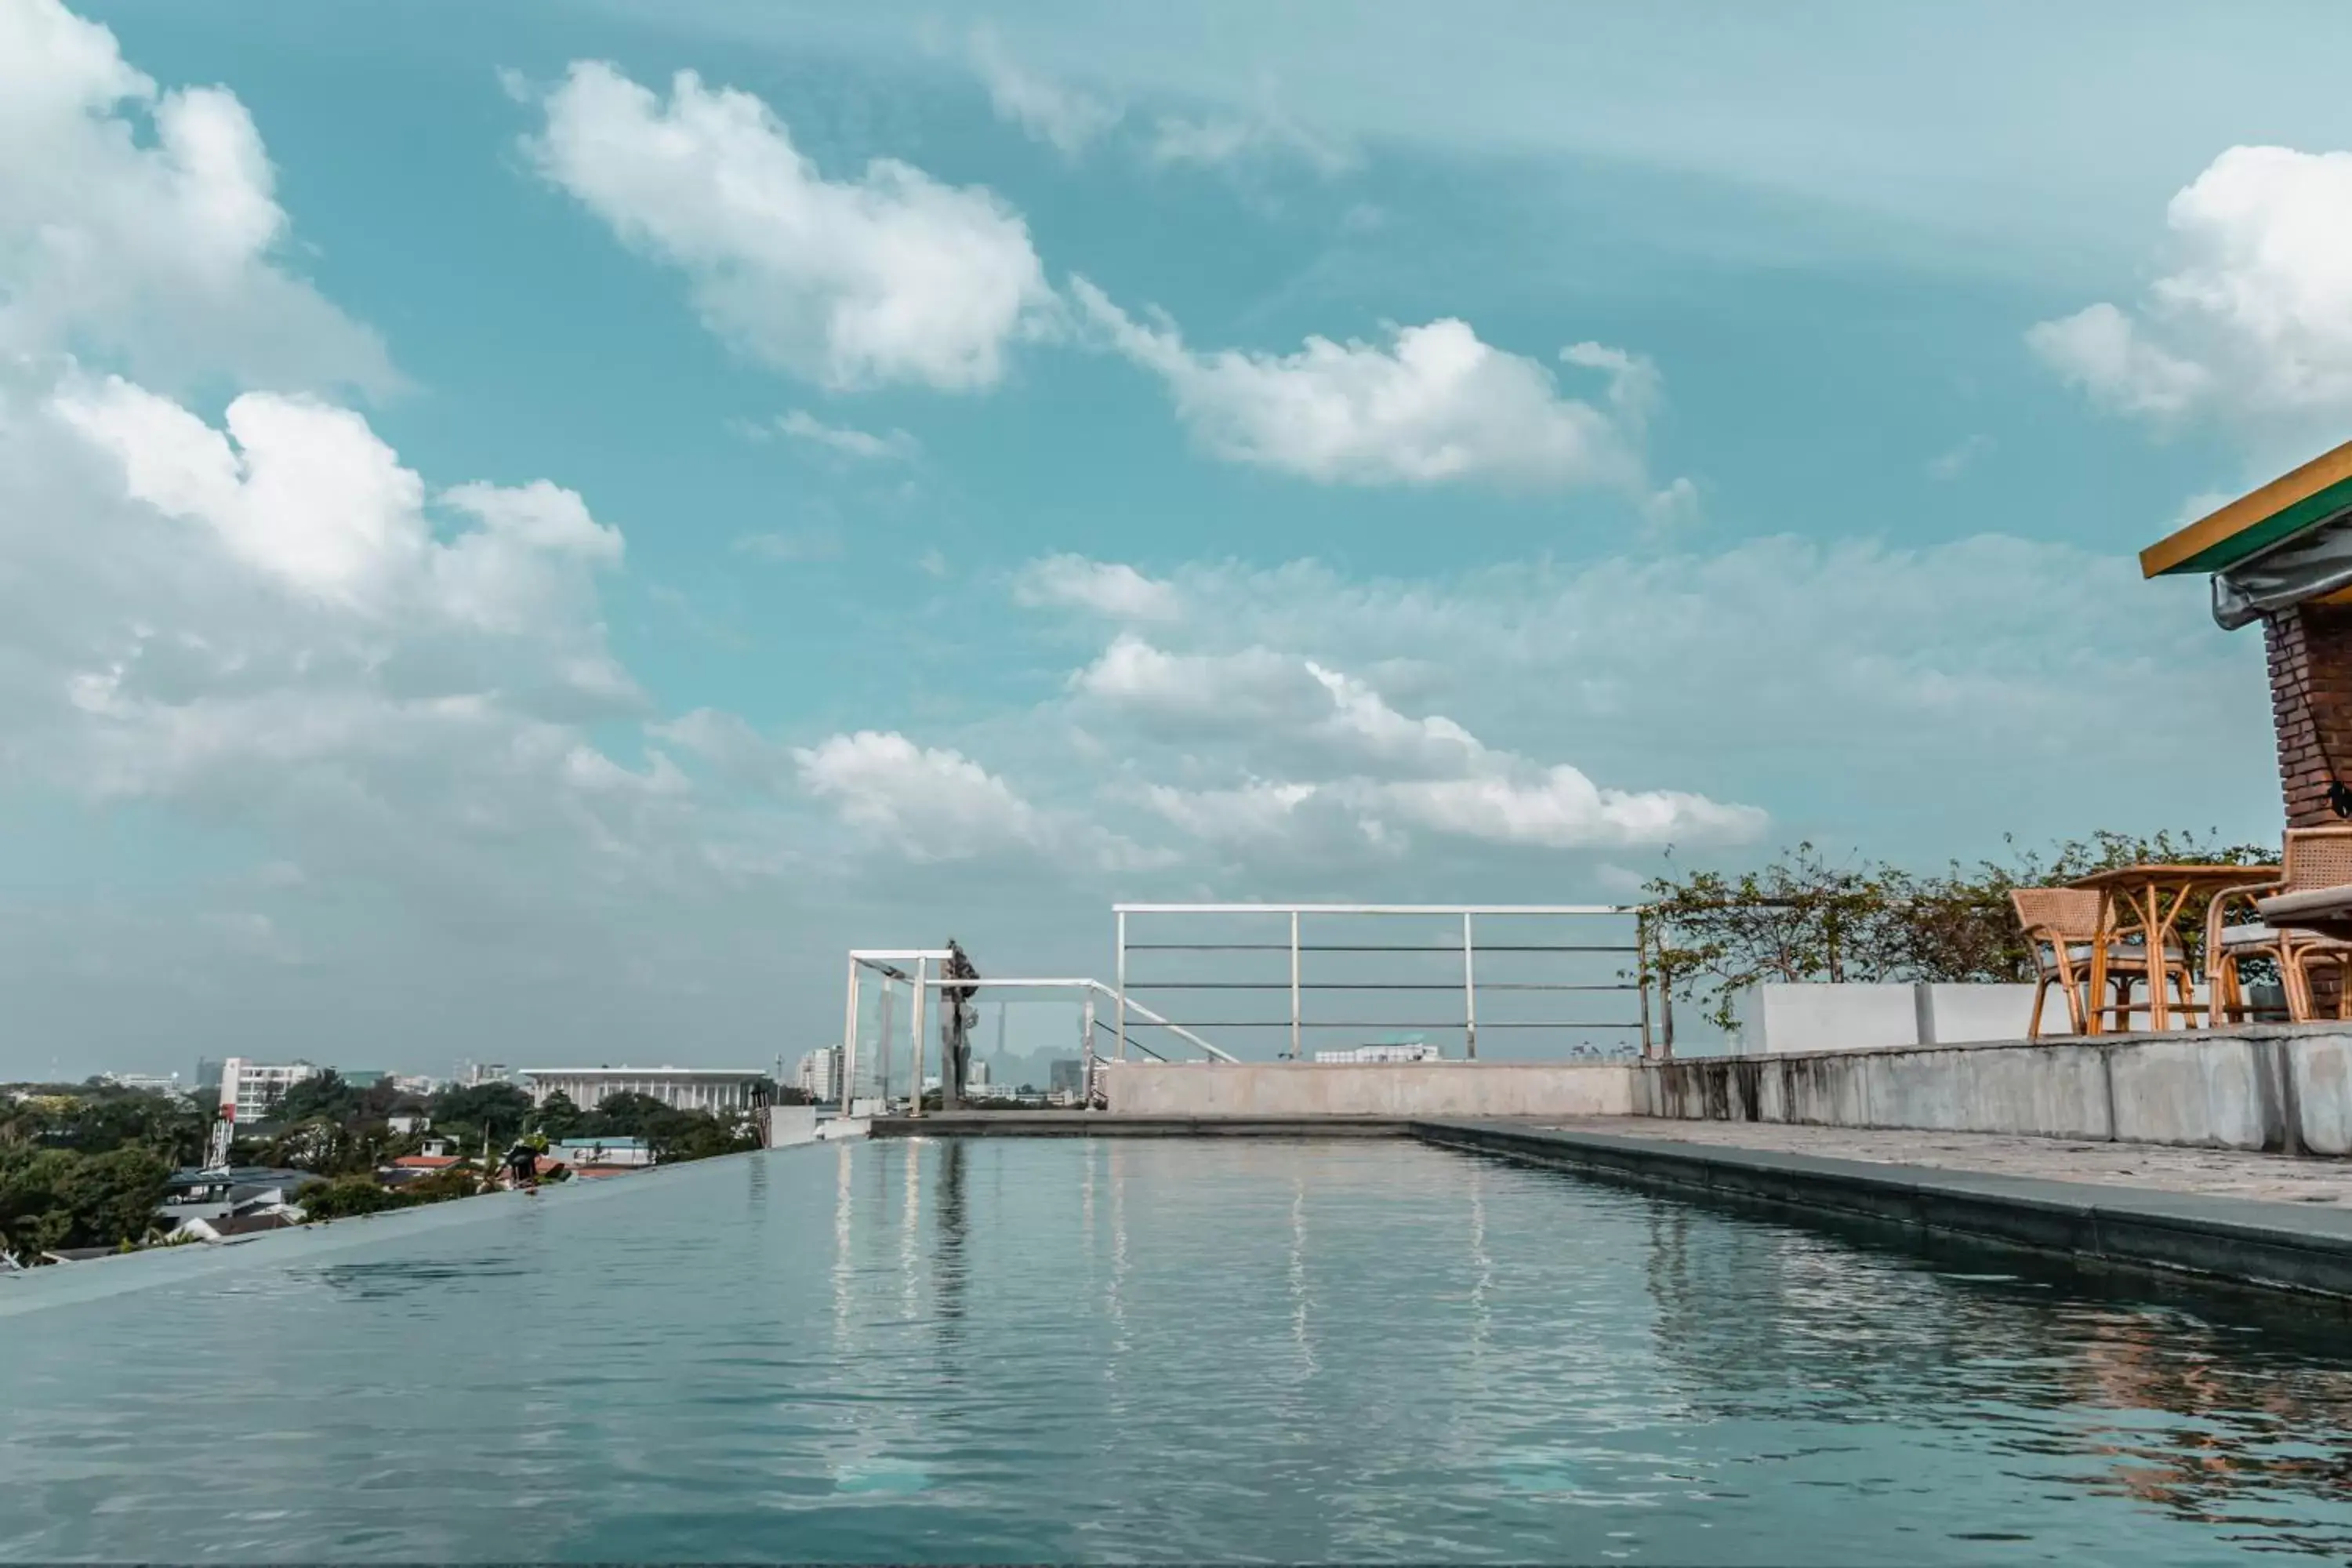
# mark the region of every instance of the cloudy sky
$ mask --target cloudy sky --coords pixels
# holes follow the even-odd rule
[[[221,1051],[445,1071],[457,1058],[761,1063],[836,1033],[841,950],[963,939],[991,971],[1105,972],[1113,899],[1615,900],[1664,862],[1741,864],[1796,840],[1926,864],[2102,826],[2277,830],[2258,641],[2213,628],[2198,582],[2142,584],[2130,555],[2188,515],[2341,439],[2352,404],[2352,141],[2332,71],[2352,35],[2342,7],[2001,5],[1583,7],[1545,4],[974,7],[701,0],[322,6],[294,0],[0,0],[0,1074],[178,1068]]]

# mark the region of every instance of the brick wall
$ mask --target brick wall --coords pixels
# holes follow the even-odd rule
[[[2352,605],[2305,605],[2265,618],[2265,637],[2280,773],[2287,826],[2300,827],[2339,824],[2326,799],[2331,780],[2330,757],[2344,770],[2344,782],[2352,784]]]

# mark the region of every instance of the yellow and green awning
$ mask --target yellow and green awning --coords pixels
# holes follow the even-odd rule
[[[2192,523],[2140,552],[2145,576],[2221,572],[2352,512],[2352,442],[2348,442]]]

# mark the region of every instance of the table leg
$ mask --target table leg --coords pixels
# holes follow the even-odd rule
[[[2099,917],[2095,922],[2086,989],[2086,1030],[2088,1035],[2097,1036],[2105,1033],[2105,994],[2107,982],[2106,957],[2112,922],[2114,897],[2111,892],[2102,889]]]
[[[2143,915],[2144,939],[2147,944],[2147,964],[2150,995],[2150,1030],[2162,1031],[2169,1027],[2168,979],[2166,948],[2169,920],[2160,914],[2164,891],[2152,882],[2145,890],[2146,904]]]

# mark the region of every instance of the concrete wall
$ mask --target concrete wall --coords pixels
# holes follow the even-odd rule
[[[1932,1043],[2021,1040],[2027,1033],[2034,989],[2032,985],[1979,984],[1849,983],[1845,984],[1766,984],[1749,987],[1738,997],[1744,1055],[1886,1048]],[[2063,995],[2051,999],[2059,1028],[2066,1026]]]
[[[2031,1019],[2035,987],[2031,984],[1923,984],[1917,988],[1925,994],[1927,1019],[1934,1043],[2013,1042],[2025,1037]],[[2064,995],[2053,991],[2047,1005],[2061,1028],[2066,1026]]]
[[[2015,1133],[2333,1155],[2352,1154],[2352,1028],[2322,1025],[2079,1039],[1691,1059],[1638,1067],[1638,1112],[1661,1117]]]
[[[1471,1117],[1625,1115],[1634,1113],[1638,1067],[1631,1064],[1436,1062],[1389,1064],[1313,1064],[1130,1063],[1101,1063],[1110,1112],[1129,1115]]]
[[[774,1105],[764,1109],[768,1132],[767,1148],[782,1148],[812,1142],[816,1138],[817,1107]]]

